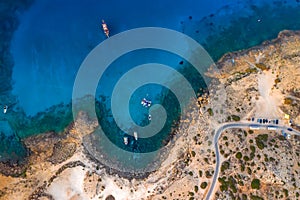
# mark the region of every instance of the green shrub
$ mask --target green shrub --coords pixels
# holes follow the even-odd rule
[[[262,150],[265,146],[263,142],[260,140],[256,140],[256,144],[258,148]]]
[[[251,195],[250,198],[252,200],[265,200],[263,198],[255,195]]]
[[[207,186],[208,185],[207,182],[202,182],[200,186],[202,189],[205,189]]]
[[[242,164],[241,166],[241,170],[242,172],[245,171],[245,165]]]
[[[283,189],[283,191],[285,195],[285,197],[288,197],[288,190],[287,189]]]
[[[260,180],[258,179],[253,179],[251,183],[251,188],[254,189],[260,189]]]
[[[210,116],[213,116],[213,110],[210,108],[207,109],[207,110]]]
[[[195,151],[191,151],[191,154],[194,158],[196,154]]]
[[[205,171],[206,178],[211,178],[212,176],[212,175],[209,171]]]
[[[194,191],[197,193],[199,189],[197,185],[194,186]]]
[[[221,172],[223,172],[228,169],[229,169],[230,165],[231,164],[227,161],[224,161],[221,166]]]
[[[250,73],[257,72],[257,68],[248,68],[244,71],[247,73]]]
[[[255,147],[251,145],[250,148],[251,152],[255,153]]]
[[[189,192],[190,197],[191,196],[194,196],[194,193],[193,192]]]
[[[268,70],[268,68],[265,64],[261,63],[256,63],[255,66],[260,69],[264,71],[264,70]]]
[[[243,158],[242,157],[242,153],[241,152],[237,152],[236,154],[236,158],[239,159]]]
[[[242,200],[247,200],[248,199],[246,194],[242,194]]]
[[[236,115],[232,115],[231,118],[235,121],[240,121],[240,117]]]
[[[250,160],[248,156],[244,156],[243,158],[245,162],[246,160],[246,162]]]
[[[203,174],[202,170],[199,170],[199,175],[201,178]]]
[[[250,176],[252,173],[252,171],[250,167],[247,167],[247,172]]]

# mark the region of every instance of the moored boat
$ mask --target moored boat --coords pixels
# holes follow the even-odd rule
[[[134,132],[134,136],[135,140],[138,140],[138,136],[137,132]]]
[[[104,32],[107,37],[109,37],[109,30],[107,26],[107,25],[103,19],[102,22],[102,27]]]
[[[124,144],[127,145],[128,145],[128,137],[124,137],[123,140],[124,140]]]
[[[7,111],[8,107],[6,104],[3,109],[3,110],[4,115]]]

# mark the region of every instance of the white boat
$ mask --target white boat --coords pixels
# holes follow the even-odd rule
[[[109,30],[107,26],[107,25],[103,19],[102,22],[102,27],[104,32],[107,37],[109,37]]]
[[[134,132],[134,136],[135,140],[138,140],[138,136],[137,132]]]
[[[151,101],[146,99],[147,98],[143,98],[141,102],[141,104],[145,107],[150,107],[152,102]]]
[[[3,109],[3,110],[4,115],[7,111],[8,107],[6,104]]]
[[[127,145],[128,145],[128,137],[124,137],[123,140],[124,140],[124,144]]]

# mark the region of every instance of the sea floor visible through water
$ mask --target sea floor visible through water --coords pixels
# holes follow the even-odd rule
[[[166,13],[167,3],[163,3],[159,6],[150,6],[144,11],[145,6],[135,1],[134,13],[126,14],[121,5],[116,6],[108,5],[104,7],[93,1],[94,5],[85,3],[88,8],[95,7],[90,10],[83,10],[79,2],[63,1],[50,1],[45,0],[34,2],[23,14],[13,13],[14,19],[8,18],[8,24],[18,19],[20,24],[17,29],[9,33],[13,37],[6,37],[11,47],[1,54],[11,54],[14,63],[12,75],[7,80],[13,79],[11,90],[1,93],[1,104],[9,104],[9,113],[0,115],[1,127],[1,138],[0,161],[23,159],[27,154],[21,142],[22,138],[49,131],[61,132],[73,119],[71,107],[71,99],[73,83],[80,65],[87,54],[97,45],[106,38],[101,33],[100,21],[99,17],[104,18],[110,27],[112,35],[132,28],[147,26],[156,26],[170,28],[185,33],[203,45],[215,61],[219,59],[225,53],[251,47],[260,43],[265,40],[275,38],[279,31],[286,29],[300,29],[300,4],[295,1],[231,1],[227,3],[215,0],[211,5],[207,4],[194,2],[189,5],[178,1],[178,4],[169,2],[174,11]],[[182,58],[160,51],[145,50],[120,59],[109,68],[99,85],[96,96],[99,101],[105,99],[104,104],[107,118],[99,117],[99,122],[110,129],[112,125],[119,134],[112,133],[112,139],[122,146],[124,136],[112,121],[109,104],[111,92],[114,84],[126,71],[141,63],[154,62],[164,63],[186,74],[196,91],[207,86],[193,68],[186,62],[180,65]],[[130,111],[136,123],[142,125],[147,124],[148,110],[140,105],[140,100],[146,96],[158,104],[164,104],[170,115],[162,134],[158,134],[155,144],[147,142],[135,151],[148,151],[163,144],[163,140],[167,138],[174,121],[178,120],[181,114],[175,98],[166,88],[156,85],[147,85],[136,91],[132,97]],[[156,17],[152,15],[158,8],[160,12]],[[115,16],[111,15],[119,9],[120,13]],[[134,144],[123,149],[138,147]],[[132,136],[127,136],[133,141]],[[142,55],[148,54],[148,58]],[[12,64],[7,66],[12,68]]]

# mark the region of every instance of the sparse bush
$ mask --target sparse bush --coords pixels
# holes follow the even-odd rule
[[[191,151],[191,154],[194,158],[196,154],[195,151]]]
[[[202,170],[199,170],[199,175],[201,178],[203,174]]]
[[[242,200],[247,200],[248,199],[246,194],[242,194]]]
[[[252,171],[250,167],[247,167],[247,172],[250,176],[252,173]]]
[[[245,165],[241,165],[241,170],[242,172],[245,171]]]
[[[207,186],[208,185],[207,182],[202,182],[200,186],[202,189],[205,189]]]
[[[231,164],[227,161],[224,161],[222,164],[221,168],[221,172],[223,172],[228,169],[229,169],[230,165]]]
[[[193,192],[189,192],[190,197],[191,196],[194,196],[194,193]]]
[[[287,97],[287,98],[284,99],[284,104],[291,105],[293,101],[292,99]]]
[[[262,150],[265,146],[263,142],[260,140],[256,140],[256,144],[258,148]]]
[[[194,191],[197,193],[199,189],[197,185],[194,186]]]
[[[262,141],[265,141],[265,143],[268,139],[268,135],[266,134],[261,134],[256,137],[255,138],[256,144],[259,149],[263,149],[265,146],[264,142]]]
[[[213,117],[213,110],[210,108],[208,108],[207,111],[211,117],[212,115]]]
[[[260,180],[258,179],[253,179],[251,183],[251,188],[254,189],[258,189],[256,190],[260,189]]]
[[[255,195],[251,195],[250,198],[252,200],[265,200],[263,198]]]
[[[208,158],[204,158],[204,160],[208,165],[209,163]]]
[[[257,72],[257,69],[255,68],[248,68],[244,71],[247,73],[250,73]]]
[[[211,178],[212,176],[212,174],[208,171],[205,172],[206,178]]]
[[[283,189],[283,191],[285,195],[285,197],[288,197],[288,190],[287,189]]]
[[[268,68],[265,64],[261,63],[256,63],[255,66],[263,71],[266,70],[268,70]]]
[[[236,154],[236,158],[239,159],[243,158],[242,157],[242,153],[241,152],[237,152]]]
[[[275,84],[277,84],[282,81],[278,78],[275,79]]]
[[[246,160],[246,162],[250,160],[248,156],[244,156],[243,158],[245,162]]]
[[[236,115],[233,115],[231,116],[232,120],[236,121],[240,121],[240,117]]]
[[[251,145],[250,148],[251,152],[255,153],[255,147]]]

